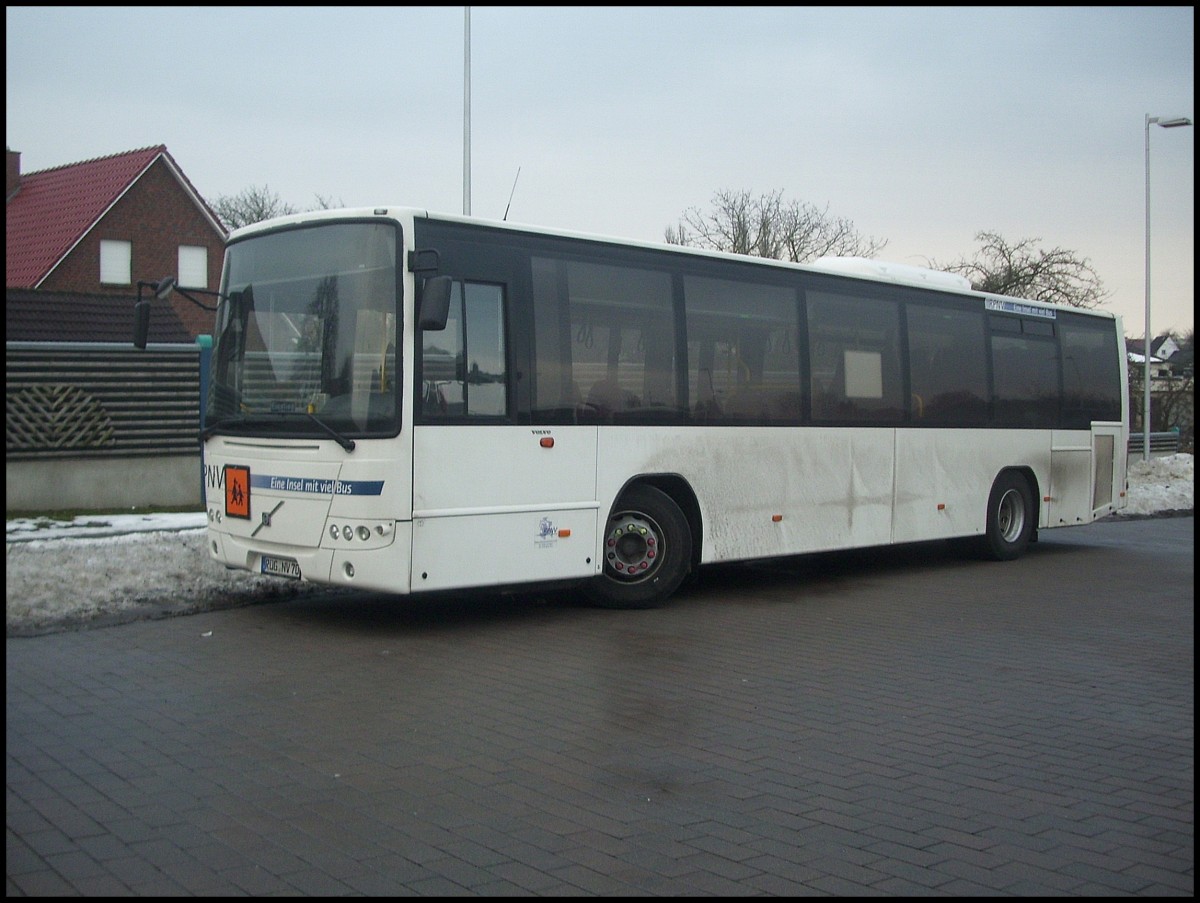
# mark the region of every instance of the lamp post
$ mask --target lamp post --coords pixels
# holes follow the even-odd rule
[[[1144,357],[1143,442],[1143,461],[1148,462],[1150,457],[1151,367],[1151,303],[1150,206],[1150,125],[1155,124],[1164,128],[1192,126],[1192,120],[1185,117],[1177,117],[1166,119],[1145,115],[1145,308]]]
[[[464,7],[464,96],[463,187],[463,214],[469,216],[471,212],[471,186],[470,177],[471,161],[470,130],[470,91],[471,87],[470,70],[470,7]]]

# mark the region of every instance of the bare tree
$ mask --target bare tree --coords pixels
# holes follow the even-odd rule
[[[1195,383],[1193,371],[1189,371],[1151,377],[1151,388],[1150,428],[1153,433],[1179,429],[1182,451],[1191,452],[1194,448],[1194,399]],[[1145,372],[1141,363],[1128,365],[1130,426],[1132,431],[1139,433],[1143,430]]]
[[[211,205],[225,226],[230,230],[278,216],[302,212],[292,205],[282,201],[278,194],[265,186],[252,186],[235,195],[221,195]],[[322,210],[338,208],[345,206],[340,200],[335,202],[331,197],[315,194],[314,198],[315,204],[308,210]]]
[[[829,216],[827,204],[823,210],[808,202],[784,201],[780,189],[754,197],[747,191],[722,190],[714,195],[711,208],[706,212],[694,207],[684,211],[678,225],[664,230],[667,243],[797,262],[804,262],[831,255],[872,257],[886,245],[887,241],[861,235],[851,220]]]
[[[1185,360],[1188,367],[1192,366],[1194,358],[1194,327],[1190,327],[1175,336],[1180,349],[1186,356]]]
[[[1078,256],[1075,252],[1056,247],[1047,251],[1037,248],[1041,238],[1026,238],[1011,244],[996,232],[981,231],[974,238],[982,245],[974,257],[961,259],[951,264],[930,263],[931,267],[960,274],[968,278],[976,290],[1087,309],[1102,305],[1109,295],[1088,259]]]
[[[1181,451],[1192,452],[1194,448],[1194,327],[1181,332],[1164,331],[1158,339],[1172,338],[1179,349],[1166,360],[1166,373],[1151,379],[1151,431],[1179,430],[1181,439]],[[1141,394],[1144,376],[1144,367],[1135,368],[1131,366],[1129,372],[1131,392],[1135,383],[1139,393],[1135,397],[1139,411],[1145,397]],[[1161,345],[1157,339],[1153,344]]]
[[[314,198],[315,206],[311,207],[310,210],[318,210],[339,209],[345,207],[344,202],[340,199],[335,202],[330,196],[314,194]]]
[[[250,186],[235,195],[221,195],[212,203],[212,207],[227,228],[231,230],[277,216],[299,212],[295,208],[281,200],[278,194],[265,186]]]

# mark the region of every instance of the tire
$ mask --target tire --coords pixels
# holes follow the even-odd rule
[[[981,548],[987,557],[1001,562],[1019,558],[1026,550],[1036,527],[1036,510],[1034,506],[1032,493],[1027,480],[1015,471],[1005,471],[1000,474],[993,485],[988,502],[986,527]]]
[[[602,573],[585,584],[585,590],[591,602],[602,607],[618,609],[646,609],[661,606],[678,588],[690,571],[692,548],[691,532],[687,519],[679,507],[666,493],[647,485],[635,485],[626,491],[618,501],[608,519],[604,537]]]

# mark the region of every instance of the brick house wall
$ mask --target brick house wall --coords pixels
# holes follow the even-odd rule
[[[135,294],[137,281],[156,281],[166,275],[178,276],[178,249],[181,244],[207,247],[208,289],[215,290],[219,284],[224,242],[160,157],[131,187],[69,253],[41,284],[43,290],[131,296]],[[100,243],[103,239],[127,241],[131,244],[131,285],[113,285],[100,283]],[[169,301],[181,321],[193,335],[212,334],[213,314],[197,307],[176,293]],[[215,298],[199,296],[204,303],[215,304]]]

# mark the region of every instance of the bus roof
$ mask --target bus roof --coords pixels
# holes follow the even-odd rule
[[[822,257],[808,264],[812,268],[893,282],[900,282],[959,291],[972,291],[970,279],[954,273],[910,265],[893,263],[860,257]]]
[[[404,221],[427,219],[443,222],[480,226],[519,233],[575,239],[634,248],[713,258],[816,273],[827,273],[896,284],[903,284],[1052,310],[1067,309],[1080,313],[1110,319],[1118,318],[1113,312],[1071,307],[1033,300],[976,291],[965,277],[945,271],[860,257],[822,257],[808,264],[657,242],[651,242],[578,231],[486,219],[481,217],[441,213],[400,205],[383,205],[375,207],[325,209],[276,217],[233,230],[228,239],[230,243],[263,231],[328,219],[389,217]]]

